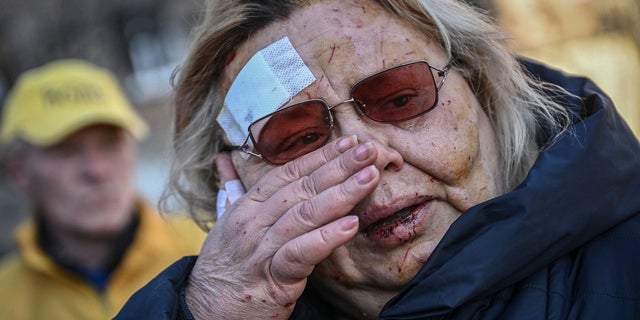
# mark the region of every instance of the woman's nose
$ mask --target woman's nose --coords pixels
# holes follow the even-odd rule
[[[404,160],[401,154],[394,148],[390,146],[384,144],[374,139],[375,140],[371,140],[378,151],[378,156],[375,163],[376,167],[381,171],[397,171],[401,169],[404,164]]]

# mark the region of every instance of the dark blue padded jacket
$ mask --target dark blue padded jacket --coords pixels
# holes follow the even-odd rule
[[[640,143],[616,111],[610,99],[588,79],[568,76],[535,63],[522,61],[533,76],[561,86],[577,96],[562,98],[564,104],[581,115],[581,120],[541,153],[524,182],[513,191],[471,208],[453,224],[421,270],[399,295],[387,303],[380,315],[381,319],[604,319],[640,319]],[[120,313],[117,319],[191,319],[181,294],[196,257],[188,257],[173,265],[133,296]],[[325,304],[309,288],[297,303],[292,319],[334,319],[331,307]]]

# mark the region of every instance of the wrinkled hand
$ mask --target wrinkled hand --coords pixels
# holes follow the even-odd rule
[[[379,170],[373,165],[378,153],[371,143],[358,144],[355,136],[341,138],[307,155],[271,170],[260,179],[247,193],[226,209],[225,213],[210,232],[190,277],[186,292],[186,300],[194,316],[199,319],[245,319],[260,318],[287,319],[305,288],[307,279],[315,265],[330,255],[333,250],[353,238],[358,230],[358,217],[347,215],[355,205],[373,191],[379,180]]]

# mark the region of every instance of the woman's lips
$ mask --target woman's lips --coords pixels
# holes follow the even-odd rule
[[[414,239],[424,227],[427,223],[426,219],[430,216],[428,206],[432,201],[428,201],[424,203],[406,207],[396,212],[392,215],[383,219],[377,221],[365,227],[361,232],[367,239],[372,240],[382,245],[394,245],[408,242]]]
[[[414,205],[405,208],[397,212],[391,216],[376,222],[370,225],[362,231],[365,233],[369,233],[373,231],[378,229],[385,228],[392,229],[394,225],[401,221],[408,222],[411,218],[412,213],[419,205]]]

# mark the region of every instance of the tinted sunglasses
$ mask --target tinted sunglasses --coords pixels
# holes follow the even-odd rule
[[[249,135],[242,146],[232,148],[260,158],[271,165],[281,165],[320,148],[330,140],[334,125],[334,121],[331,109],[341,104],[350,103],[356,106],[359,113],[374,121],[382,123],[391,123],[403,121],[418,117],[432,110],[438,104],[438,93],[445,81],[450,65],[441,69],[431,66],[425,61],[414,61],[378,72],[359,81],[353,85],[350,91],[351,98],[331,106],[321,99],[311,99],[284,107],[253,122],[249,127]],[[435,70],[436,74],[441,80],[437,83],[431,70]]]

